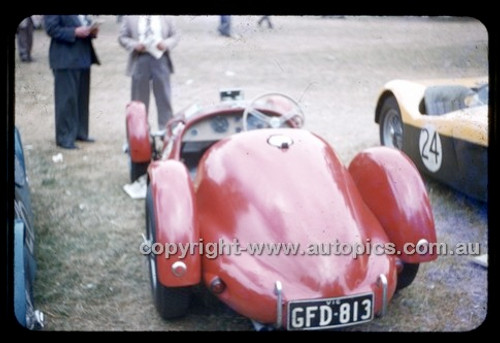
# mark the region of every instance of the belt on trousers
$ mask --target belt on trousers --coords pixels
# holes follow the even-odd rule
[[[149,53],[150,52],[144,51],[140,52],[136,51],[135,53],[139,56],[145,55],[149,55],[153,57],[154,56]],[[163,55],[162,56],[163,58]]]

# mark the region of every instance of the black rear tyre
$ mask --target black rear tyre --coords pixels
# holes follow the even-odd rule
[[[414,280],[417,274],[419,267],[419,263],[403,263],[403,270],[398,275],[397,285],[396,290],[399,290],[409,286]]]
[[[393,96],[389,96],[385,98],[381,108],[379,125],[380,141],[382,145],[395,148],[401,150],[403,149],[403,124],[399,107],[396,98]]]
[[[148,257],[150,276],[150,280],[153,298],[157,310],[163,319],[170,319],[183,316],[186,314],[189,306],[192,292],[191,287],[166,287],[159,282],[158,277],[156,260],[157,256],[151,253]],[[149,185],[147,190],[146,201],[146,232],[147,238],[153,245],[156,241],[156,231],[153,206],[153,201],[151,189],[151,185]],[[158,256],[159,258],[163,258],[162,256]]]
[[[147,173],[147,169],[149,165],[149,162],[135,163],[130,160],[130,180],[132,183],[138,179],[141,176]]]

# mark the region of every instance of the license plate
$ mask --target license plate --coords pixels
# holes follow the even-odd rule
[[[288,309],[287,326],[288,330],[305,330],[326,329],[358,324],[373,320],[373,293],[351,296],[323,299],[290,301],[288,304]]]

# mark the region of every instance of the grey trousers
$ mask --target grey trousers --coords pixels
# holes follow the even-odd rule
[[[158,129],[164,129],[167,122],[172,116],[171,96],[170,77],[171,71],[168,65],[167,58],[165,55],[158,60],[148,53],[144,53],[138,56],[133,69],[132,78],[131,96],[133,101],[140,101],[144,103],[149,113],[149,102],[151,85],[157,108],[158,119]]]

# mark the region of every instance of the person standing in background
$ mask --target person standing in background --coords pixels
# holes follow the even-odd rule
[[[158,126],[160,130],[164,129],[168,121],[173,115],[171,100],[171,93],[170,76],[174,71],[171,56],[172,49],[178,44],[179,37],[172,20],[168,16],[158,15],[127,15],[122,18],[118,40],[120,45],[129,52],[126,74],[131,77],[131,101],[143,101],[148,112],[151,86],[157,106]]]
[[[56,143],[59,147],[67,149],[79,149],[75,144],[76,140],[87,142],[94,142],[93,138],[89,137],[90,68],[92,64],[100,64],[92,43],[92,39],[96,38],[98,33],[98,26],[94,26],[86,15],[44,15],[44,26],[47,33],[51,38],[49,50],[49,63],[54,75],[55,119]]]
[[[269,29],[273,29],[273,25],[272,23],[269,15],[263,15],[258,21],[258,25],[261,26],[263,22],[267,22],[267,26]]]
[[[231,37],[231,16],[229,15],[220,15],[220,22],[218,28],[220,35],[227,37]]]
[[[31,17],[25,17],[19,24],[17,30],[17,44],[19,56],[22,62],[32,62],[33,60],[31,54],[33,42],[33,35],[35,26],[33,21]]]
[[[220,22],[217,29],[218,29],[219,34],[224,37],[227,37],[236,39],[240,39],[242,37],[238,34],[236,34],[232,32],[232,22],[231,15],[220,15]]]

